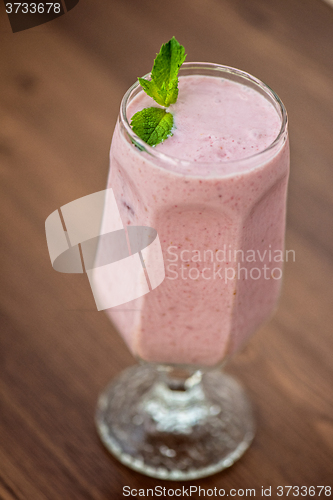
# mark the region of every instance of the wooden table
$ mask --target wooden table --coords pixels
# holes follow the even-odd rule
[[[277,485],[333,486],[333,393],[332,288],[333,266],[333,8],[319,0],[170,0],[164,3],[151,0],[81,0],[73,10],[46,25],[12,34],[1,3],[0,100],[1,249],[0,440],[0,500],[123,499],[122,487],[127,485],[134,489],[151,488],[159,484],[174,489],[178,484],[154,480],[127,469],[105,451],[96,434],[93,419],[97,396],[106,383],[134,361],[105,315],[96,310],[86,275],[60,274],[51,268],[43,225],[48,215],[65,203],[105,188],[108,165],[108,151],[121,97],[137,76],[148,72],[159,46],[173,35],[187,48],[188,60],[211,61],[238,67],[258,76],[277,91],[289,111],[292,166],[289,192],[286,248],[296,251],[296,261],[286,263],[283,292],[277,314],[232,362],[227,369],[245,382],[256,408],[258,427],[253,447],[232,468],[209,478],[189,483],[204,488],[254,488],[261,497],[261,487],[272,487],[272,498],[277,498]]]

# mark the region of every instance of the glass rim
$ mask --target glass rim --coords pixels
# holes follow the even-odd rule
[[[120,120],[127,134],[133,143],[140,147],[138,152],[144,151],[152,157],[168,163],[179,164],[183,166],[198,165],[221,165],[226,166],[230,164],[242,164],[254,159],[259,158],[269,151],[275,148],[281,141],[287,137],[288,117],[286,109],[282,101],[276,93],[269,86],[259,79],[248,73],[242,70],[232,67],[215,63],[199,62],[184,62],[179,70],[185,69],[189,70],[193,69],[212,70],[235,75],[251,82],[262,89],[266,95],[270,96],[280,111],[281,125],[279,132],[273,142],[264,149],[249,156],[239,159],[234,159],[222,160],[217,162],[211,161],[200,161],[183,159],[163,153],[152,146],[150,146],[134,133],[127,118],[127,104],[132,94],[140,85],[138,80],[127,90],[122,99],[120,107]],[[147,73],[143,78],[150,78],[151,73]]]

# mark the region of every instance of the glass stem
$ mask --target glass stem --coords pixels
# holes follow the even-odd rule
[[[199,384],[202,380],[202,376],[203,374],[201,370],[191,370],[165,366],[158,367],[160,377],[160,381],[166,385],[170,391],[187,391]]]
[[[176,369],[171,367],[158,367],[159,377],[147,393],[142,402],[142,408],[150,418],[150,422],[157,428],[159,432],[174,432],[177,434],[187,434],[192,431],[193,426],[207,417],[209,411],[205,395],[202,384],[202,373],[200,370],[192,371]]]

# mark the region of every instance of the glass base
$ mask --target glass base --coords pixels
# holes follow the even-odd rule
[[[243,455],[254,437],[254,427],[251,406],[241,386],[232,377],[217,370],[204,373],[196,372],[182,384],[173,383],[166,373],[152,365],[137,365],[126,370],[106,388],[99,398],[96,415],[97,429],[104,444],[122,463],[135,470],[152,477],[173,480],[187,480],[208,476],[230,466]]]

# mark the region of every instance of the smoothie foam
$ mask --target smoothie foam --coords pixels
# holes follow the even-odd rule
[[[281,126],[281,120],[273,105],[255,90],[244,85],[221,78],[216,78],[207,76],[193,75],[180,78],[179,84],[179,96],[176,103],[167,109],[174,115],[174,135],[155,147],[159,151],[179,159],[190,160],[197,162],[220,162],[245,158],[265,149],[274,141],[278,134]],[[152,99],[142,92],[131,104],[128,109],[128,116],[132,117],[134,113],[146,107],[156,105]]]
[[[276,108],[257,90],[222,76],[180,76],[178,101],[167,110],[174,114],[175,129],[172,136],[154,148],[147,148],[152,154],[140,150],[133,145],[121,121],[117,123],[112,142],[108,186],[113,188],[124,225],[144,225],[157,229],[162,246],[167,276],[160,286],[148,294],[118,308],[109,309],[107,313],[116,325],[134,355],[151,362],[179,364],[214,365],[236,350],[273,312],[279,293],[281,261],[271,262],[271,257],[284,248],[286,194],[289,169],[289,153],[287,136],[273,146],[268,148],[278,136],[282,120]],[[157,105],[142,90],[129,103],[127,110],[128,121],[141,108]],[[258,277],[258,271],[250,273],[253,266],[262,269],[265,264],[268,269]],[[251,254],[253,260],[245,260]]]

